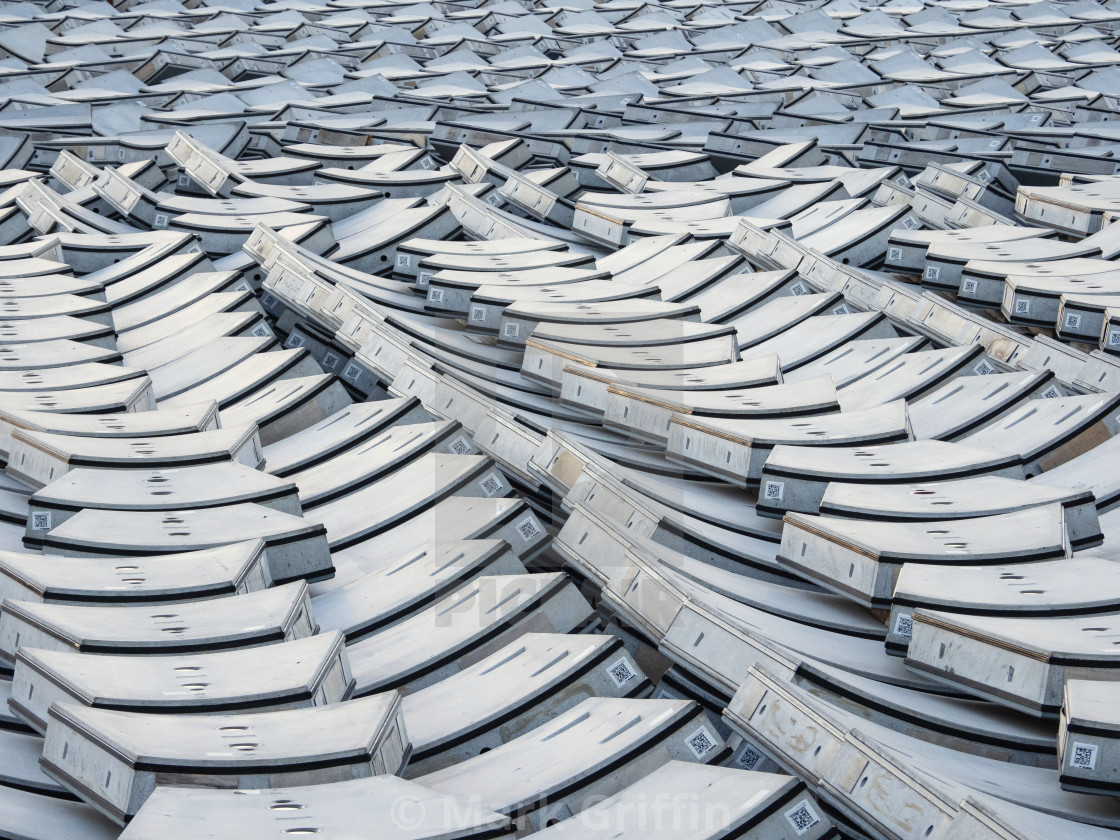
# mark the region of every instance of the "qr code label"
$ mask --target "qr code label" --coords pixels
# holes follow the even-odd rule
[[[32,529],[38,531],[47,531],[51,529],[51,512],[34,512],[32,515]]]
[[[487,309],[485,306],[477,305],[470,306],[469,319],[472,322],[480,323],[486,321]]]
[[[978,288],[978,281],[971,279],[963,281],[961,288],[961,291],[966,294],[972,294],[976,292]]]
[[[304,343],[304,337],[294,333],[289,335],[284,346],[287,348],[300,348]]]
[[[169,218],[167,214],[157,213],[154,219],[154,227],[159,228],[166,228],[168,225]]]
[[[768,501],[782,501],[784,496],[784,482],[766,481],[764,487],[764,499]]]
[[[357,365],[351,362],[345,368],[342,373],[341,377],[355,385],[360,380],[362,373],[362,369]]]
[[[337,366],[340,360],[340,357],[332,352],[328,352],[324,354],[321,364],[325,369],[332,370]]]
[[[496,206],[500,203],[501,199],[498,193],[491,192],[487,197],[486,200],[491,206]]]
[[[903,225],[907,230],[912,229],[918,225],[917,221],[913,216],[908,216],[903,219]]]
[[[505,323],[503,330],[503,335],[507,338],[518,338],[520,330],[520,325],[516,323]]]
[[[899,614],[896,618],[894,625],[894,634],[903,637],[908,638],[912,637],[913,619],[911,614]]]
[[[263,324],[259,324],[252,330],[251,335],[255,337],[267,337],[271,335],[269,329]]]
[[[799,296],[807,294],[809,290],[806,284],[800,281],[790,286],[790,293],[795,296]]]
[[[820,819],[812,805],[808,799],[802,799],[794,807],[784,814],[799,837],[804,834],[819,823]]]
[[[471,453],[471,448],[470,444],[464,436],[460,435],[451,442],[449,446],[450,451],[454,454],[461,455]]]
[[[892,262],[896,262],[901,261],[902,257],[902,249],[893,247],[888,249],[888,260]]]
[[[688,747],[697,759],[700,759],[716,749],[716,739],[706,726],[702,726],[686,738],[686,743]]]
[[[678,699],[671,693],[662,687],[659,691],[656,699],[663,700],[669,700]]]
[[[1108,335],[1108,345],[1113,347],[1120,346],[1120,331],[1110,331]]]
[[[1074,768],[1091,771],[1095,769],[1097,758],[1098,749],[1097,745],[1074,742],[1072,745],[1072,755],[1070,759],[1070,765]]]
[[[1016,314],[1029,314],[1031,306],[1031,301],[1028,299],[1016,299],[1014,310]]]
[[[410,267],[411,261],[411,256],[407,254],[398,253],[396,259],[396,264],[398,268],[406,268]]]
[[[183,187],[187,187],[190,183],[190,179],[189,175],[185,173],[181,173],[178,178],[178,186]],[[92,160],[92,151],[90,157]]]
[[[1062,393],[1055,384],[1051,386],[1041,393],[1041,398],[1054,399],[1062,397]]]
[[[504,485],[498,476],[494,473],[489,473],[480,480],[479,485],[488,498],[494,496],[504,491]]]
[[[1082,315],[1075,313],[1066,313],[1064,320],[1064,327],[1067,329],[1079,329],[1082,321]]]
[[[621,687],[631,682],[636,678],[636,674],[628,662],[625,658],[621,658],[606,666],[606,672],[617,688]]]
[[[764,758],[764,756],[750,744],[744,743],[741,750],[735,759],[736,766],[746,770],[754,770],[760,765]]]
[[[542,531],[532,516],[528,516],[516,524],[516,530],[523,541],[528,542],[538,536]]]
[[[932,281],[937,281],[940,276],[940,267],[934,266],[928,266],[925,271],[925,279]]]
[[[234,287],[232,291],[239,292],[247,292],[251,290],[247,282],[243,281]]]
[[[843,315],[850,314],[850,311],[845,303],[841,305],[833,309],[833,314],[838,315]]]
[[[977,375],[985,376],[990,374],[994,371],[994,367],[990,363],[986,361],[982,361],[973,368],[973,372]]]
[[[431,158],[426,156],[420,160],[420,166],[426,170],[433,169],[434,163]]]
[[[429,302],[436,303],[442,303],[444,296],[444,292],[440,289],[430,289],[428,296]]]
[[[267,308],[273,307],[276,303],[276,298],[272,295],[267,293],[262,296],[261,301],[262,305]]]

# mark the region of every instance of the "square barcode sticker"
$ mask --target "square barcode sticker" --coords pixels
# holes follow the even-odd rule
[[[520,329],[520,325],[516,323],[506,323],[503,328],[503,335],[507,338],[515,338],[519,336]]]
[[[302,346],[305,340],[303,336],[293,333],[288,336],[284,346],[287,348],[298,348]]]
[[[850,314],[850,310],[848,308],[846,304],[842,304],[832,310],[834,315],[841,315]]]
[[[782,501],[784,494],[784,482],[766,481],[764,485],[764,499],[768,501]]]
[[[342,377],[353,384],[357,383],[361,377],[362,369],[351,361],[342,372]]]
[[[981,375],[982,376],[991,374],[994,370],[994,368],[988,361],[982,361],[973,368],[973,372],[977,375]]]
[[[790,293],[795,296],[800,296],[808,293],[809,289],[804,283],[799,281],[790,287]]]
[[[888,261],[895,262],[902,260],[902,249],[893,247],[888,249]]]
[[[1032,302],[1028,299],[1015,299],[1015,307],[1014,307],[1016,314],[1029,314]]]
[[[464,436],[461,435],[457,437],[450,443],[449,448],[453,454],[461,455],[471,453],[471,445]]]
[[[902,225],[907,229],[912,229],[918,226],[918,221],[912,216],[908,216],[903,219]]]
[[[515,527],[522,540],[529,542],[540,534],[541,530],[534,517],[530,515],[518,522]]]
[[[1062,393],[1056,385],[1052,385],[1041,393],[1041,397],[1048,399],[1053,399],[1063,397]]]
[[[963,282],[961,286],[961,291],[966,294],[972,294],[976,292],[978,288],[978,281],[973,279],[968,279]]]
[[[409,268],[411,261],[411,256],[407,254],[398,253],[396,259],[396,264],[398,268]]]
[[[912,636],[913,621],[911,614],[906,614],[900,613],[896,618],[894,625],[894,634],[902,637],[909,638]]]
[[[785,812],[785,816],[799,837],[819,823],[820,819],[812,805],[808,799],[802,799],[791,809]]]
[[[687,746],[697,759],[701,759],[709,753],[716,749],[716,739],[706,726],[702,726],[698,729],[686,737],[686,742]]]
[[[181,173],[178,178],[178,186],[183,187],[187,187],[190,183],[190,179],[189,175],[185,173]],[[91,154],[91,160],[92,158],[92,152]]]
[[[1081,326],[1082,317],[1079,313],[1066,313],[1063,324],[1066,329],[1077,329]]]
[[[444,293],[442,289],[430,289],[428,296],[429,302],[436,303],[440,303],[443,301]]]
[[[332,352],[328,352],[324,354],[321,363],[322,367],[328,370],[332,370],[336,367],[340,360],[340,357]]]
[[[267,326],[262,323],[254,327],[251,334],[255,337],[269,337],[271,334]]]
[[[269,308],[273,307],[276,303],[276,299],[273,295],[269,293],[265,293],[261,298],[261,302],[264,307]]]
[[[501,200],[499,194],[495,192],[491,192],[486,198],[486,201],[493,206],[497,207]]]
[[[32,529],[38,531],[46,531],[51,529],[51,512],[34,512],[32,515]]]
[[[1071,767],[1084,770],[1094,770],[1097,762],[1097,755],[1098,749],[1097,745],[1074,742],[1072,745],[1072,754],[1070,758],[1070,763]]]
[[[251,290],[247,282],[243,281],[236,286],[231,290],[237,292],[247,292]]]
[[[469,315],[469,320],[476,323],[484,322],[487,314],[487,309],[485,306],[477,305],[471,305]]]
[[[940,267],[934,266],[928,266],[925,271],[925,279],[932,281],[938,280],[940,275]]]
[[[419,286],[427,286],[430,281],[432,276],[432,272],[423,272],[423,271],[419,273],[417,281]]]
[[[157,213],[154,219],[154,227],[159,228],[166,228],[168,225],[169,218],[167,214]]]
[[[636,678],[636,674],[628,662],[625,658],[621,658],[606,666],[606,671],[608,675],[617,687],[621,687],[626,684],[632,681]]]
[[[496,473],[491,472],[482,478],[479,483],[480,487],[487,496],[491,497],[503,492],[505,488],[503,483]]]
[[[743,746],[735,759],[736,766],[746,770],[753,770],[757,768],[763,760],[765,756],[749,744],[744,742]]]
[[[1108,345],[1113,347],[1120,346],[1120,331],[1110,331],[1108,335]]]

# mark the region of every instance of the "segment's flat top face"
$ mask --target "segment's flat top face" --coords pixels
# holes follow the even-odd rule
[[[227,503],[248,500],[263,500],[294,492],[294,484],[233,462],[172,469],[140,470],[101,470],[81,468],[70,471],[35,494],[34,501],[41,504],[93,508],[134,509],[154,508],[169,509],[186,506]]]
[[[338,633],[325,634],[251,649],[166,656],[130,656],[96,655],[25,648],[21,651],[23,661],[63,684],[85,703],[98,706],[128,705],[205,706],[233,698],[249,698],[265,703],[274,698],[291,695],[312,685],[331,654],[336,653],[341,643]]]
[[[942,560],[961,562],[968,558],[989,560],[1001,557],[1023,558],[1063,553],[1065,529],[1063,515],[1058,504],[987,518],[963,519],[914,523],[852,520],[829,517],[816,517],[793,513],[787,515],[790,524],[842,546],[854,546],[883,560],[935,561]]]
[[[434,792],[423,785],[386,775],[315,785],[247,791],[176,787],[158,787],[139,814],[131,822],[126,833],[130,838],[181,837],[208,837],[216,825],[246,840],[266,840],[294,826],[327,840],[338,840],[351,835],[356,826],[376,825],[379,836],[389,840],[450,840],[473,837],[489,837],[508,826],[507,818],[482,808],[462,808],[455,798]]]
[[[486,629],[518,618],[524,610],[563,585],[563,579],[555,573],[490,576],[470,583],[413,617],[349,647],[348,654],[359,685],[373,685],[396,675],[405,674],[467,645]]]
[[[264,552],[263,542],[249,540],[202,551],[146,557],[90,558],[0,552],[0,569],[50,596],[83,595],[143,599],[143,593],[176,592],[232,584]]]
[[[1070,679],[1065,683],[1065,719],[1071,724],[1114,730],[1120,730],[1120,710],[1116,703],[1114,686],[1109,682],[1100,682],[1092,680]]]
[[[32,446],[70,459],[120,461],[135,463],[145,458],[154,459],[166,458],[189,459],[228,452],[248,439],[256,431],[251,427],[241,426],[181,434],[145,436],[141,433],[123,437],[69,435],[29,430],[17,432],[14,439],[25,441]],[[109,427],[112,432],[111,421],[100,424],[101,428]]]
[[[451,794],[471,793],[481,796],[484,804],[504,810],[539,799],[550,792],[567,786],[611,762],[657,741],[686,719],[691,707],[691,702],[675,700],[650,700],[638,701],[608,698],[592,698],[523,737],[455,766],[440,770],[417,779],[419,783],[438,791]]]
[[[1045,659],[1075,658],[1092,666],[1097,665],[1108,667],[1120,657],[1120,624],[1114,615],[1064,616],[1050,616],[1042,618],[994,617],[944,613],[931,610],[921,610],[917,614],[940,626],[964,633],[969,645],[988,646],[1027,650]]]
[[[395,691],[384,694],[323,706],[303,709],[218,715],[154,715],[89,708],[67,703],[54,707],[52,716],[88,733],[90,738],[125,758],[130,763],[166,763],[215,768],[243,765],[272,765],[349,757],[359,760],[375,746],[375,739],[397,710],[399,698]]]
[[[1085,492],[1056,486],[1052,487],[994,476],[978,476],[957,481],[880,485],[831,483],[826,490],[822,505],[835,512],[843,511],[885,517],[900,516],[917,518],[978,516],[1011,511],[1019,508],[1041,506],[1049,503],[1085,497]]]
[[[696,832],[693,837],[720,837],[754,815],[765,813],[770,805],[797,787],[797,782],[792,778],[776,774],[753,772],[748,774],[725,768],[679,761],[671,761],[579,816],[562,821],[538,833],[543,840],[560,840],[564,838],[596,838],[618,840],[633,838],[654,838],[668,840],[679,837],[682,828]],[[646,825],[636,814],[649,802],[664,802],[692,797],[704,803],[691,814],[667,819],[661,824]]]
[[[960,608],[969,611],[997,608],[1008,612],[1018,610],[1044,613],[1048,611],[1107,607],[1120,601],[1120,570],[1115,563],[1099,558],[1074,556],[1055,561],[1046,561],[1024,565],[944,568],[926,564],[908,563],[901,568],[895,590],[895,602],[918,606]]]
[[[216,547],[232,542],[260,538],[271,541],[284,537],[291,539],[311,537],[321,532],[321,526],[308,520],[255,504],[247,503],[212,508],[164,511],[105,511],[83,510],[49,532],[50,542],[75,548],[81,546],[108,553],[118,551],[130,553],[159,553],[160,548],[183,551]]]
[[[105,609],[100,607],[63,604],[39,604],[17,601],[9,602],[6,610],[40,626],[48,628],[56,635],[80,644],[144,644],[150,648],[203,642],[209,640],[238,640],[270,635],[285,627],[305,597],[305,584],[298,582],[235,597],[160,606],[122,606]]]
[[[673,422],[703,431],[708,430],[717,435],[755,445],[763,445],[784,443],[806,445],[819,444],[826,440],[839,444],[847,441],[857,443],[862,439],[874,439],[881,436],[902,433],[905,428],[905,401],[896,401],[869,409],[795,419],[750,419],[690,418],[686,420],[675,418]]]
[[[511,706],[539,693],[545,695],[549,688],[562,683],[573,673],[577,673],[614,643],[608,636],[527,633],[510,645],[455,675],[429,687],[407,695],[402,700],[402,707],[414,746],[419,748],[450,737],[458,732],[477,727],[478,722],[496,718]]]

